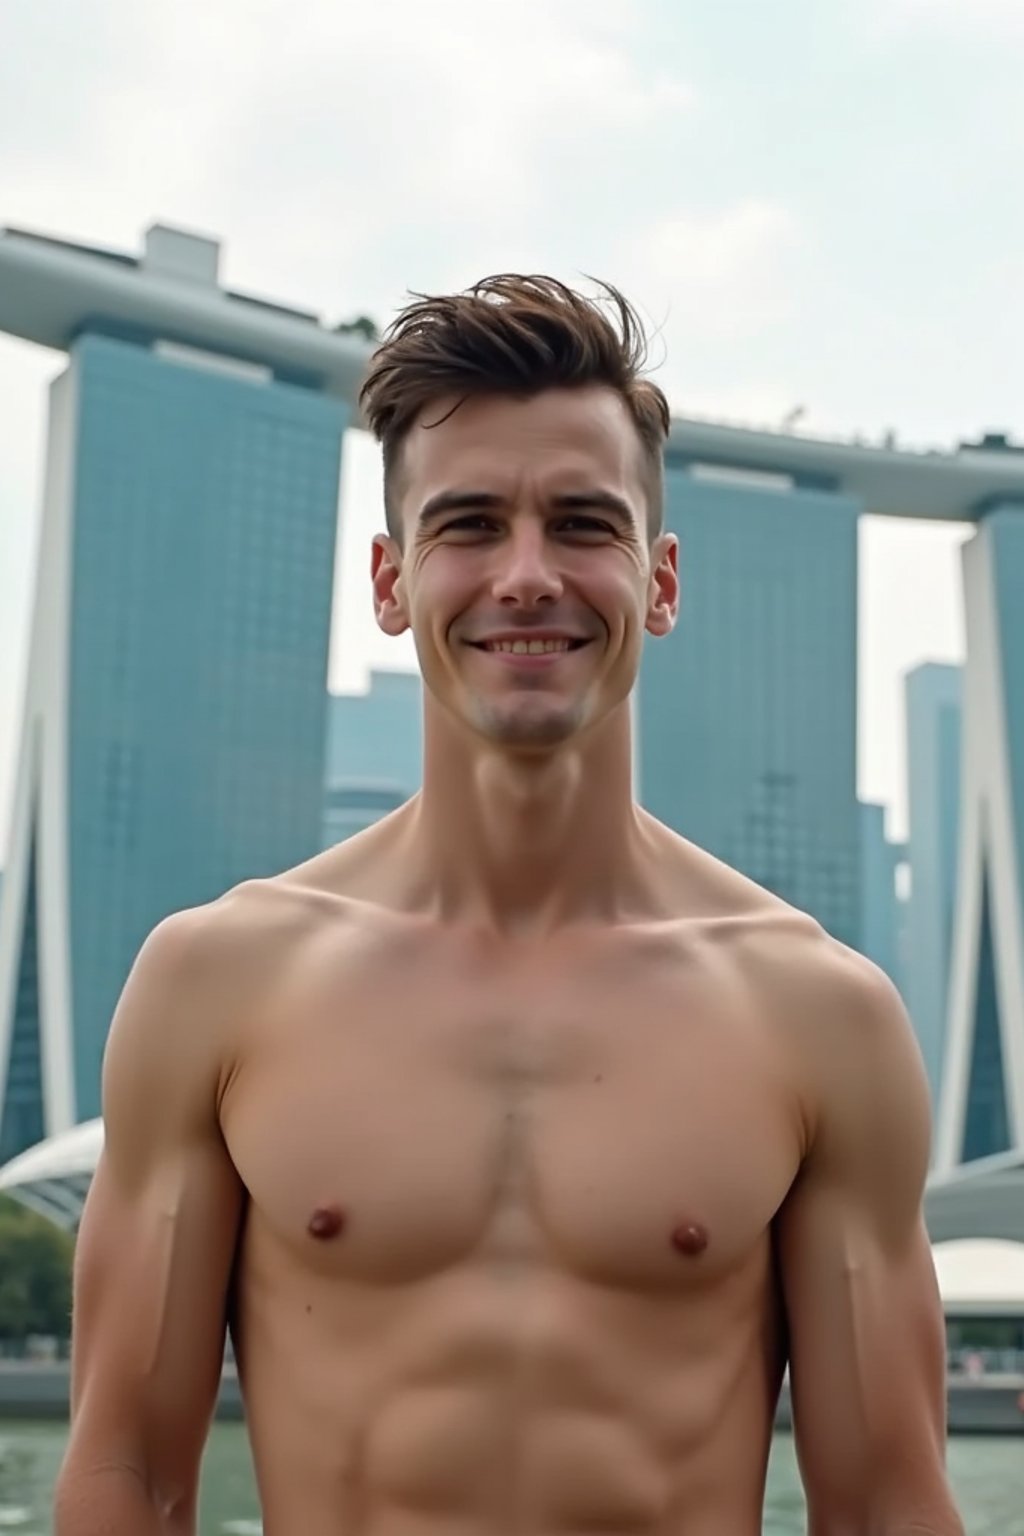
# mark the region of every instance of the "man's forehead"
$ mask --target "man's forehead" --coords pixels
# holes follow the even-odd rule
[[[412,423],[402,448],[406,482],[441,467],[496,468],[503,462],[510,465],[523,458],[539,465],[540,461],[595,470],[622,477],[638,470],[639,438],[624,401],[614,391],[600,386],[550,390],[528,398],[495,396],[443,399],[426,406]]]

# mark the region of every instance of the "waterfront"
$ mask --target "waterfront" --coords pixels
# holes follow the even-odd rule
[[[1024,1446],[1019,1438],[952,1438],[949,1448],[950,1475],[968,1536],[1024,1536]],[[52,1485],[64,1444],[65,1428],[55,1424],[0,1423],[0,1529],[22,1536],[53,1536],[49,1512]],[[259,1536],[261,1525],[243,1426],[219,1423],[211,1433],[204,1464],[200,1505],[199,1536]],[[780,1433],[774,1443],[765,1504],[764,1536],[805,1536],[804,1507],[791,1437]]]

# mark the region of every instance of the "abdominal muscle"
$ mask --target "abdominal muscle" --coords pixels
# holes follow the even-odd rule
[[[704,1298],[659,1290],[641,1294],[604,1290],[551,1270],[498,1274],[469,1266],[404,1287],[356,1287],[339,1277],[286,1274],[276,1265],[257,1265],[240,1289],[234,1332],[267,1536],[528,1536],[754,1536],[760,1529],[764,1477],[781,1366],[772,1300],[759,1273]]]

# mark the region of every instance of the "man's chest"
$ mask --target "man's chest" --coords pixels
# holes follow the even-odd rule
[[[460,1263],[553,1264],[601,1284],[669,1287],[698,1272],[709,1279],[730,1272],[763,1236],[795,1173],[799,1150],[795,1117],[763,1023],[694,967],[642,966],[591,954],[582,963],[464,964],[442,955],[396,958],[392,967],[352,964],[329,985],[321,978],[291,989],[292,1005],[257,1034],[224,1107],[228,1145],[251,1197],[252,1220],[268,1239],[321,1270],[377,1282],[422,1278]],[[316,1213],[330,1212],[325,1238]]]

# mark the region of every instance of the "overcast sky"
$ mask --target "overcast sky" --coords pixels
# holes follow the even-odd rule
[[[223,238],[222,280],[235,287],[318,310],[328,322],[362,311],[386,321],[408,291],[456,288],[489,271],[519,269],[606,276],[624,287],[650,319],[658,377],[679,412],[765,425],[803,406],[802,429],[943,447],[986,428],[1021,428],[1020,358],[1024,355],[1024,200],[1017,194],[1024,155],[1024,0],[514,0],[368,0],[360,7],[329,0],[185,0],[174,7],[123,0],[38,0],[4,8],[0,54],[0,223],[135,251],[145,225],[158,218]],[[867,522],[863,525],[860,791],[892,805],[894,832],[904,827],[901,674],[921,658],[958,658],[963,640],[956,547],[965,530]],[[40,497],[45,385],[62,365],[57,356],[0,337],[0,862],[4,851],[25,659]],[[343,486],[344,548],[332,659],[332,686],[360,686],[366,666],[409,664],[409,650],[374,634],[365,583],[368,540],[380,517],[376,451],[363,441],[349,452]]]

